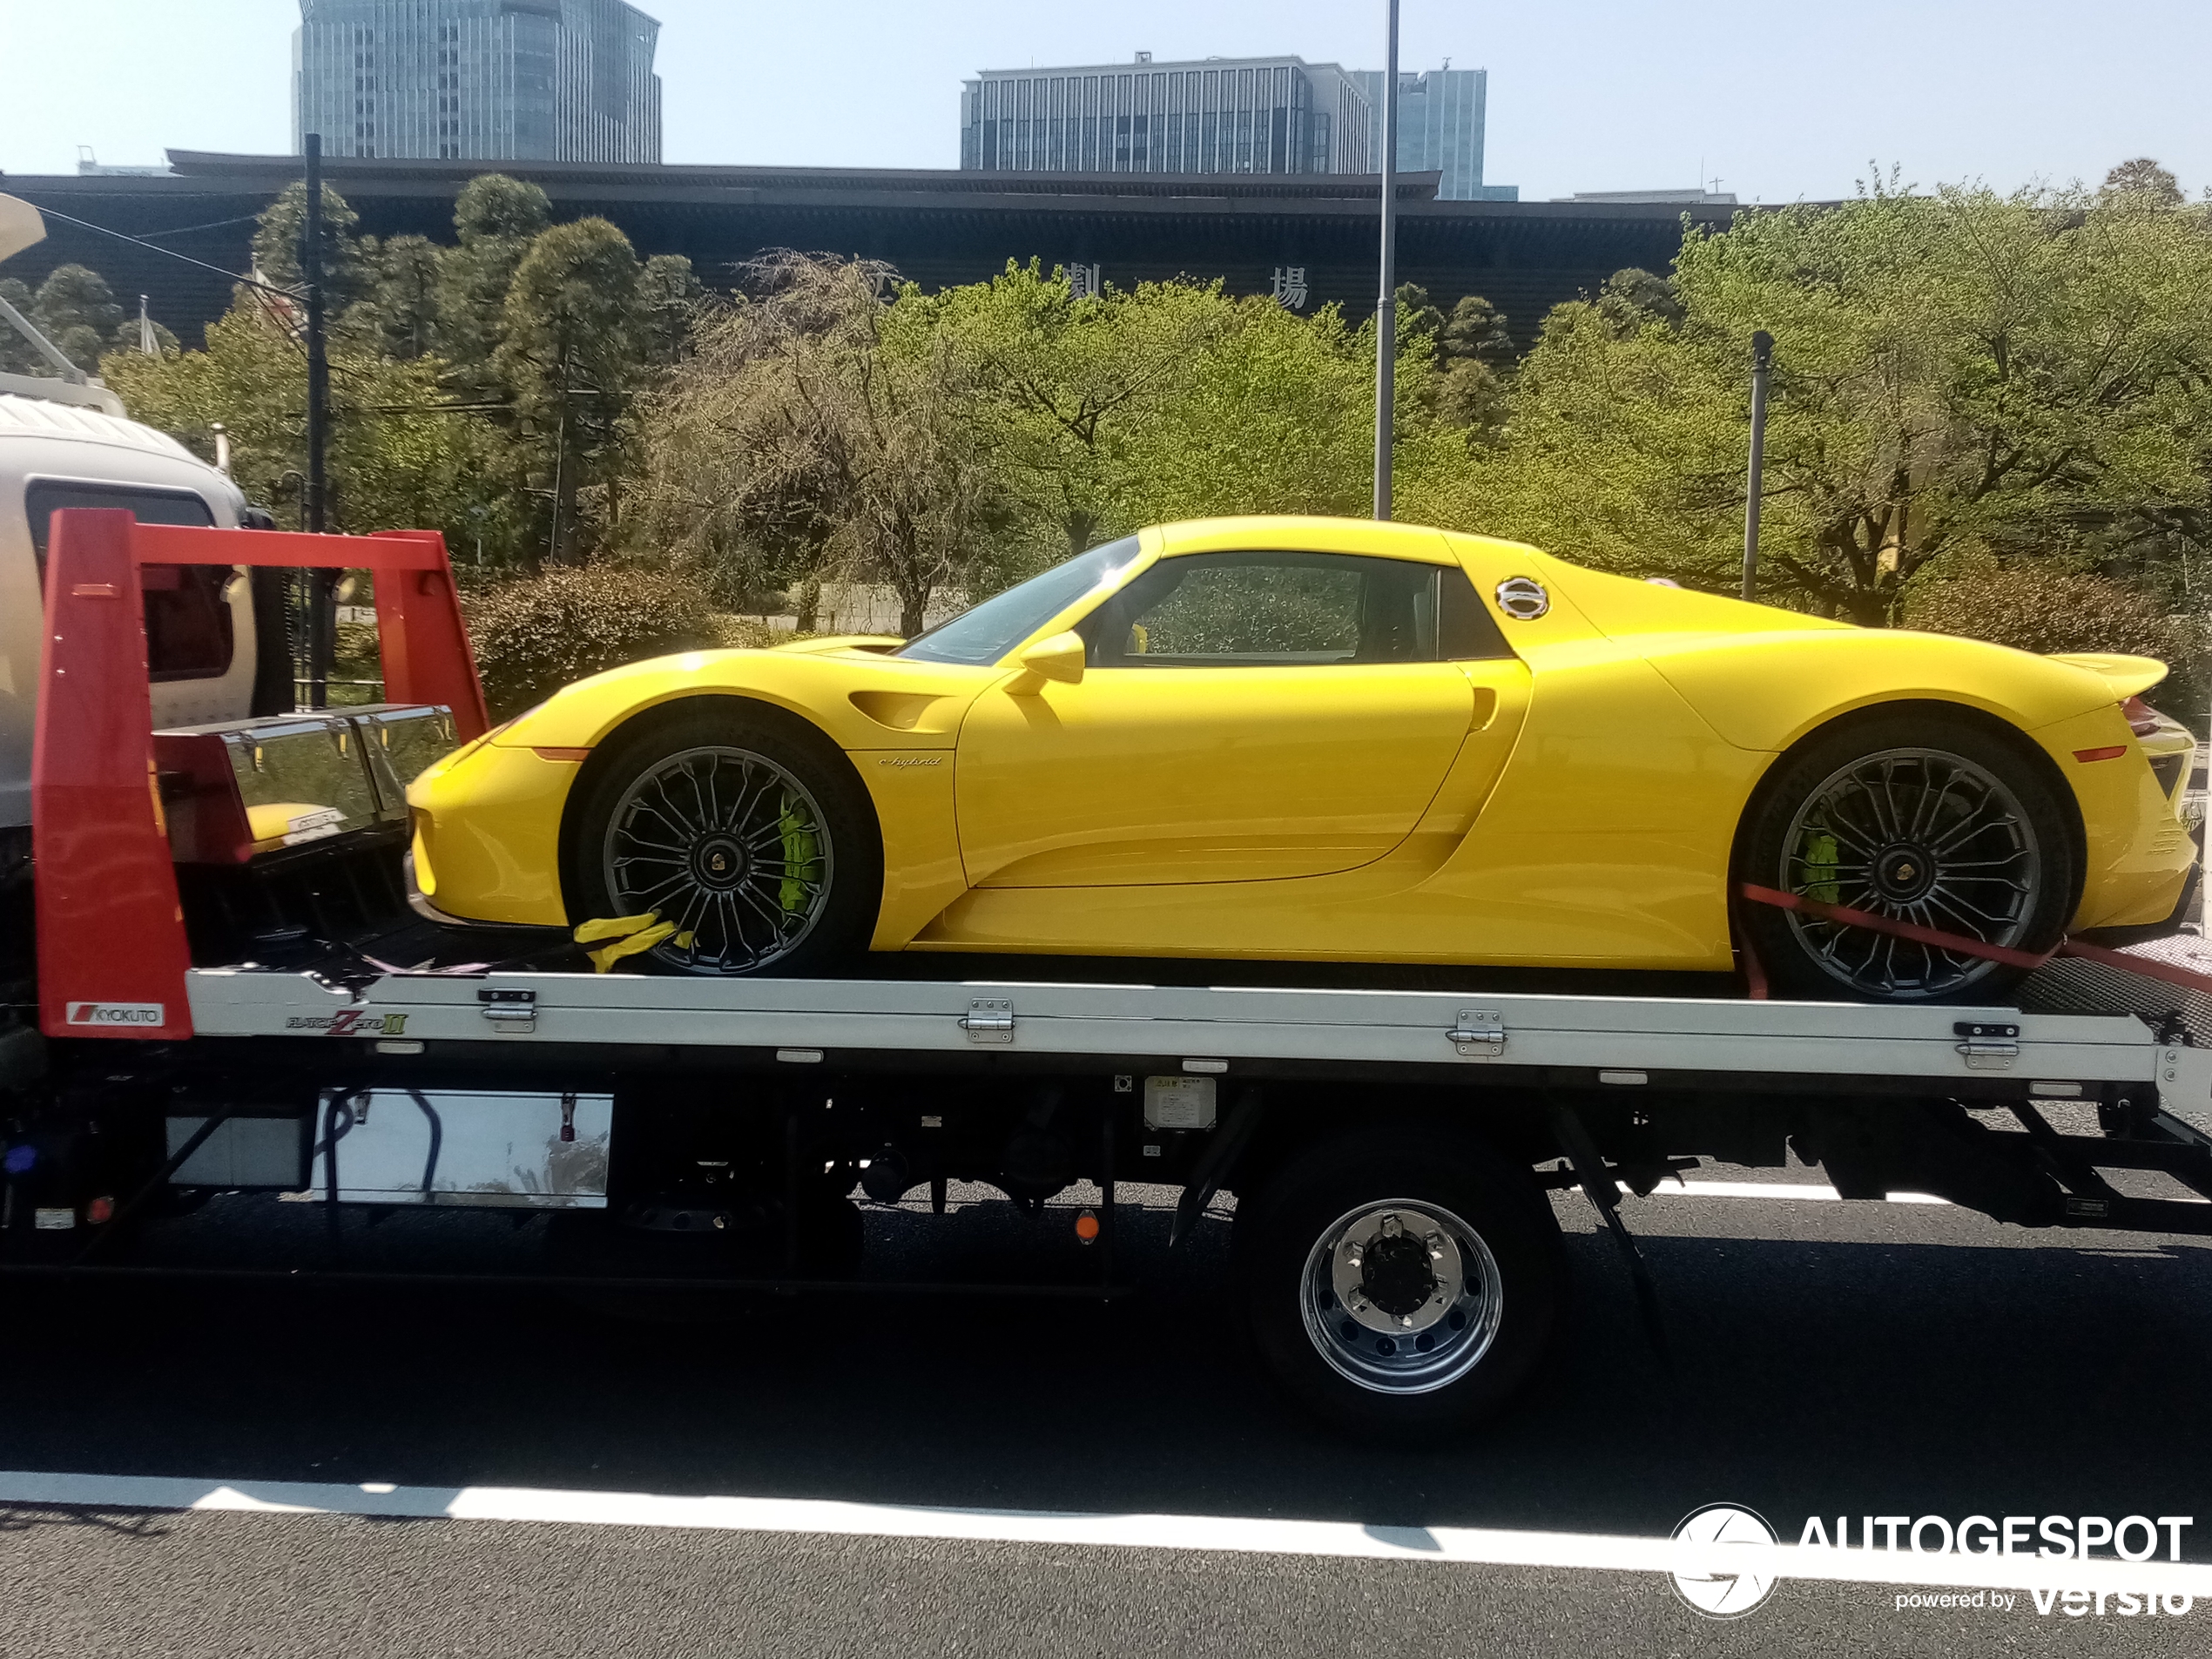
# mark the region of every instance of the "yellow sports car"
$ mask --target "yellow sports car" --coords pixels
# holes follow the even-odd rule
[[[832,971],[861,951],[993,951],[1726,971],[1743,929],[1777,988],[1794,995],[1916,1000],[1988,994],[2010,970],[1971,954],[1730,898],[1747,881],[1969,938],[2033,951],[2074,930],[2158,923],[2176,912],[2195,859],[2179,806],[2192,740],[2140,699],[2166,671],[2144,658],[2035,656],[1957,637],[1868,629],[1575,568],[1527,546],[1398,523],[1254,516],[1167,525],[1091,550],[909,641],[854,637],[668,657],[587,678],[435,765],[415,784],[412,870],[420,905],[454,920],[628,929],[658,968],[697,974]]]

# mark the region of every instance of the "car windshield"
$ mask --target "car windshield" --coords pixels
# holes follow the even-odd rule
[[[1132,536],[1095,548],[992,597],[911,640],[894,655],[914,660],[979,665],[995,663],[1051,617],[1118,574],[1139,556],[1138,538]]]

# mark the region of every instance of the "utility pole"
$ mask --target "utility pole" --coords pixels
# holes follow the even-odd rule
[[[1393,517],[1393,447],[1394,416],[1395,287],[1395,146],[1398,122],[1399,77],[1399,0],[1386,0],[1387,30],[1379,160],[1380,206],[1379,294],[1377,318],[1377,388],[1373,496],[1373,518],[1386,522]]]
[[[1750,414],[1750,437],[1742,580],[1742,598],[1749,603],[1755,600],[1763,486],[1764,434],[1768,388],[1773,339],[1769,332],[1760,329],[1752,335],[1753,364]]]
[[[307,379],[305,508],[307,530],[319,534],[326,529],[326,458],[328,395],[328,368],[325,335],[321,142],[320,133],[304,134],[305,195],[300,266],[305,291]],[[307,656],[308,706],[320,709],[327,705],[327,669],[334,619],[327,615],[332,583],[321,572],[309,572],[304,577],[307,588]]]

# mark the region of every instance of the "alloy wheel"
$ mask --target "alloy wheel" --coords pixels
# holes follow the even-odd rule
[[[2019,947],[2032,924],[2043,862],[2030,816],[2014,792],[1988,769],[1956,753],[1929,748],[1891,748],[1858,758],[1830,776],[1801,802],[1784,837],[1779,887],[1799,895],[1998,946]],[[1788,921],[1801,948],[1826,974],[1856,993],[1891,999],[1934,997],[1959,990],[1994,970],[1988,960],[1792,912]]]
[[[833,851],[825,817],[813,793],[790,771],[762,754],[732,745],[687,748],[658,761],[629,783],[610,814],[603,852],[606,889],[619,914],[654,913],[678,930],[652,953],[672,965],[694,973],[736,973],[754,970],[792,952],[816,926],[828,901],[833,871]]]

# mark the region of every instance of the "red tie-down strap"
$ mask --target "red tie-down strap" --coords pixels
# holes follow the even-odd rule
[[[2050,952],[2037,953],[2001,946],[1747,882],[1739,886],[1740,895],[1748,900],[1966,955],[2032,970],[2059,956],[2077,958],[2113,967],[2190,990],[2212,994],[2212,975],[2148,957],[2134,956],[2076,939],[2064,939]],[[1745,941],[1746,972],[1755,999],[1765,996],[1764,976]]]

